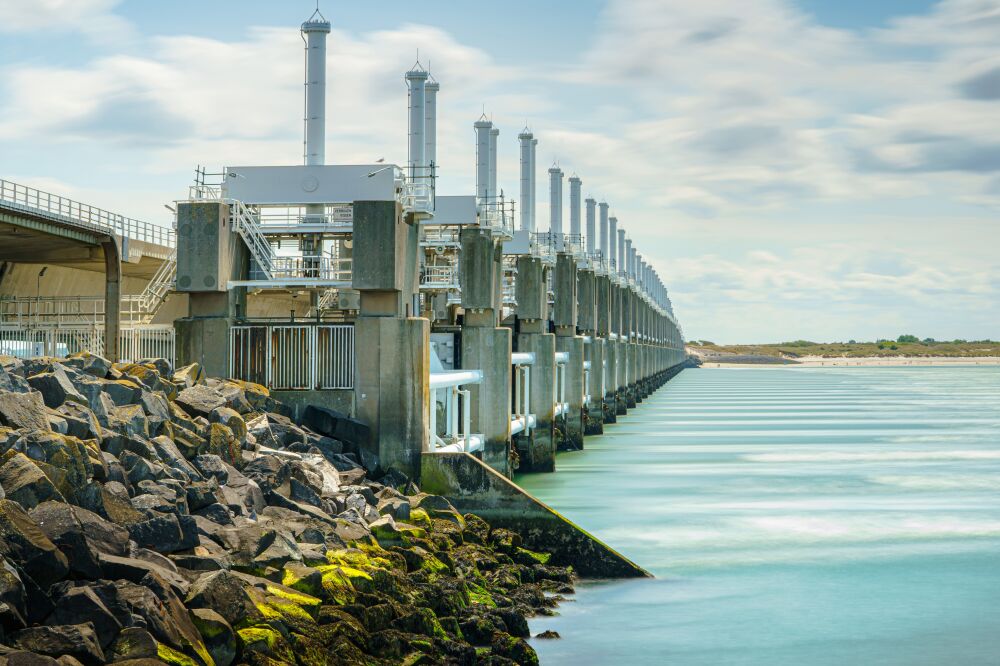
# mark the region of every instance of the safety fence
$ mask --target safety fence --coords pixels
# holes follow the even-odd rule
[[[523,434],[528,436],[535,425],[535,417],[530,408],[530,399],[531,369],[535,361],[535,354],[530,352],[516,352],[511,354],[512,370],[512,400],[510,421],[511,425],[511,435]]]
[[[473,452],[483,449],[483,437],[471,433],[470,391],[461,387],[481,383],[483,376],[481,370],[457,370],[442,372],[430,373],[429,383],[430,393],[430,407],[429,422],[432,444],[431,449],[439,451]]]
[[[31,327],[5,324],[0,326],[0,353],[21,358],[40,356],[62,357],[85,351],[101,356],[105,355],[104,325],[89,326]],[[172,325],[141,325],[130,327],[123,326],[119,333],[119,362],[137,362],[144,359],[161,358],[168,360],[172,365],[175,361],[175,331]]]
[[[567,365],[569,361],[569,352],[556,352],[555,356],[556,366],[555,407],[554,416],[559,417],[567,414],[569,405],[566,399],[567,369]]]
[[[354,385],[354,326],[350,324],[250,324],[231,327],[230,334],[230,377],[258,383],[275,390],[351,389]]]
[[[98,228],[110,231],[121,236],[174,248],[176,243],[174,230],[169,227],[133,219],[54,194],[5,180],[0,179],[0,202],[11,208],[42,215],[59,221],[91,228]]]

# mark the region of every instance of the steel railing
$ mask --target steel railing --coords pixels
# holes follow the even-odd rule
[[[449,289],[460,289],[458,265],[429,265],[421,268],[420,275],[420,289],[428,290]]]
[[[558,418],[568,412],[568,404],[566,400],[567,368],[569,360],[569,352],[555,352],[556,369],[555,404],[554,416]]]
[[[529,434],[535,425],[535,415],[531,412],[530,399],[531,367],[535,361],[535,353],[525,352],[516,352],[511,354],[513,391],[512,389],[511,430],[511,436],[522,433]]]
[[[456,370],[430,374],[430,410],[429,419],[432,450],[474,452],[483,448],[483,437],[471,433],[470,392],[461,387],[481,383],[483,376],[481,370]],[[443,421],[439,422],[438,415],[438,403],[442,404]]]
[[[127,238],[172,247],[176,246],[175,232],[172,228],[130,218],[64,197],[9,181],[0,179],[0,202],[21,211],[39,214],[61,221],[94,229],[106,230]]]
[[[417,213],[432,213],[435,208],[435,174],[436,168],[434,164],[427,166],[411,166],[404,169],[396,168],[395,177],[399,186],[399,201],[405,211]]]
[[[275,390],[351,389],[354,385],[354,326],[349,324],[248,324],[231,327],[230,333],[230,356],[229,373],[232,378],[258,383]]]
[[[352,258],[339,258],[324,255],[320,256],[274,256],[272,262],[271,273],[268,277],[261,269],[251,269],[251,279],[265,279],[272,280],[307,278],[332,281],[351,282],[352,276]]]
[[[24,358],[36,356],[62,357],[85,351],[98,355],[105,355],[104,325],[76,326],[63,325],[57,328],[40,328],[3,324],[0,327],[0,353]],[[123,326],[119,334],[119,362],[135,362],[149,358],[165,358],[173,365],[175,361],[175,331],[172,325],[145,325]]]

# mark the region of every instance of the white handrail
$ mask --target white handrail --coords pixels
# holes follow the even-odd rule
[[[481,370],[455,370],[436,373],[430,373],[430,379],[429,388],[433,390],[441,388],[455,387],[467,384],[474,384],[482,382],[483,374]]]
[[[475,370],[460,370],[431,373],[429,378],[430,398],[430,406],[429,422],[431,439],[435,450],[457,450],[471,452],[483,448],[483,438],[471,434],[471,426],[470,391],[459,387],[482,382],[483,376],[482,370]],[[443,402],[445,407],[445,424],[443,438],[437,433],[437,396],[439,389],[446,392]]]

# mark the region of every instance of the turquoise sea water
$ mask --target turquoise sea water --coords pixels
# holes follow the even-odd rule
[[[532,620],[532,633],[554,628],[561,640],[532,640],[543,664],[802,665],[1000,665],[1000,367],[687,369],[600,437],[588,438],[584,452],[559,454],[556,474],[521,476],[518,483],[655,574],[655,580],[583,584],[557,617]]]

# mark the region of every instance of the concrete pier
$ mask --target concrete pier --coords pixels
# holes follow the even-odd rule
[[[229,281],[244,277],[249,269],[249,260],[246,246],[232,230],[228,205],[218,201],[206,202],[182,202],[177,205],[178,255],[176,290],[188,295],[188,315],[175,321],[177,359],[182,364],[198,362],[209,376],[230,376],[230,331],[240,313],[246,310],[245,289],[229,289]]]
[[[560,446],[567,449],[582,449],[584,445],[585,418],[583,401],[585,393],[584,378],[584,344],[583,337],[576,334],[577,326],[577,263],[571,254],[563,252],[557,255],[553,285],[554,293],[554,304],[553,321],[556,338],[556,351],[568,353],[568,361],[565,365],[564,376],[564,397],[568,407],[563,418],[563,439]]]
[[[357,263],[353,272],[353,288],[360,292],[360,309],[355,325],[356,346],[355,357],[355,401],[357,418],[369,425],[371,438],[363,446],[378,457],[382,468],[394,467],[412,478],[419,475],[421,454],[429,446],[429,321],[423,318],[408,316],[416,283],[417,228],[412,220],[404,217],[398,203],[383,201],[356,201],[354,205],[354,253],[366,261]]]
[[[518,437],[517,444],[521,471],[552,472],[555,468],[554,410],[555,394],[555,336],[548,332],[547,269],[540,258],[524,254],[517,259],[518,277],[516,287],[517,309],[517,327],[516,348],[518,352],[527,352],[535,354],[535,361],[531,369],[529,406],[536,419],[536,423],[529,436]]]
[[[471,227],[461,230],[460,278],[464,319],[461,334],[461,356],[463,368],[482,370],[483,381],[468,386],[472,431],[484,437],[483,462],[507,477],[512,473],[510,455],[511,358],[512,336],[509,328],[497,326],[502,268],[498,261],[497,242],[489,229]]]

